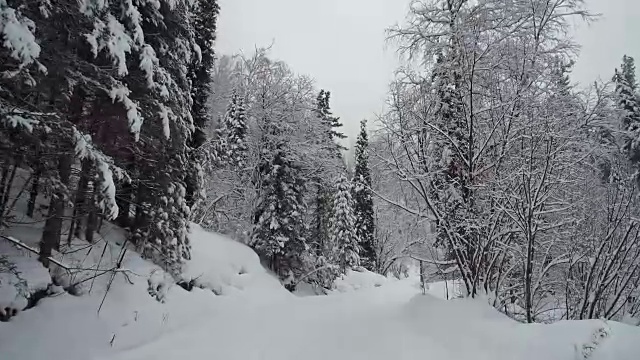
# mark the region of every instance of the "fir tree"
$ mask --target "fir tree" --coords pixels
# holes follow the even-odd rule
[[[345,176],[341,175],[336,185],[336,191],[333,204],[333,213],[330,224],[330,239],[333,249],[333,255],[343,274],[348,269],[360,265],[360,259],[359,255],[360,251],[355,229],[355,224],[356,220],[353,211],[353,202],[351,196],[351,187],[349,182]]]
[[[630,159],[635,163],[640,162],[640,98],[637,92],[637,87],[634,58],[624,55],[620,72],[616,68],[613,80],[615,84],[615,91],[618,107],[622,112],[622,127],[628,134],[624,144],[624,148],[628,153]]]
[[[353,191],[355,222],[356,235],[362,249],[361,258],[362,265],[369,270],[373,271],[377,270],[377,262],[374,243],[374,214],[372,194],[372,183],[368,160],[368,138],[366,126],[367,121],[362,119],[360,132],[357,139],[355,151],[355,170],[353,180]]]
[[[270,157],[266,154],[259,170],[262,175],[262,193],[259,203],[254,212],[254,227],[252,232],[251,245],[272,270],[289,286],[293,285],[303,268],[303,258],[307,250],[306,242],[303,236],[305,230],[303,217],[305,210],[303,199],[304,184],[300,177],[300,169],[288,155],[284,143],[280,142],[275,147],[273,153]]]

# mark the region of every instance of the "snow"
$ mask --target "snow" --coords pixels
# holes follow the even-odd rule
[[[155,69],[158,65],[159,61],[156,56],[154,49],[149,45],[145,44],[140,55],[140,63],[139,68],[145,72],[145,76],[147,80],[147,84],[151,89],[155,84],[153,77],[154,77]]]
[[[415,273],[402,280],[387,278],[361,269],[349,272],[336,282],[336,290],[325,296],[294,296],[284,289],[275,277],[262,267],[256,254],[249,248],[224,236],[208,232],[193,224],[189,237],[193,247],[192,260],[186,261],[183,277],[185,281],[193,280],[195,287],[189,292],[174,284],[170,276],[129,249],[105,297],[112,276],[99,276],[91,286],[85,285],[82,296],[63,294],[41,300],[39,304],[0,325],[0,359],[130,360],[217,359],[231,360],[272,359],[366,359],[515,360],[636,359],[640,349],[640,328],[617,323],[597,320],[560,322],[552,325],[524,324],[513,321],[489,306],[486,299],[444,299],[452,296],[453,284],[432,283],[423,296]],[[99,268],[108,268],[122,256],[124,232],[113,226],[107,226],[93,248],[69,254],[60,260],[78,267],[92,268],[99,263]],[[17,260],[34,287],[44,287],[49,277],[34,259],[26,255]],[[38,240],[24,229],[15,236]],[[92,270],[76,274],[76,279],[88,277]],[[74,241],[75,246],[87,246],[86,242]],[[7,288],[0,288],[3,297]],[[131,282],[123,275],[126,271]]]
[[[38,124],[37,120],[30,119],[19,115],[14,115],[10,114],[3,117],[3,123],[7,126],[14,128],[22,127],[28,132],[33,132],[33,126]]]
[[[46,289],[51,280],[48,272],[39,263],[35,254],[30,253],[26,250],[17,248],[0,239],[0,309],[8,308],[16,308],[23,309],[27,304],[27,294],[32,293],[38,290]]]
[[[0,3],[0,35],[2,35],[2,45],[6,48],[11,51],[11,56],[15,59],[21,62],[22,65],[28,65],[35,61],[38,57],[40,53],[40,47],[36,42],[33,32],[35,31],[35,24],[29,19],[20,15],[16,10],[8,6],[6,2],[3,0]]]
[[[289,298],[293,296],[283,288],[277,279],[263,268],[256,253],[245,245],[220,235],[209,233],[197,225],[192,224],[189,238],[193,249],[192,254],[192,259],[186,263],[183,272],[183,280],[188,281],[194,279],[196,285],[211,290],[218,295],[233,295],[247,298],[258,297],[263,299],[267,296],[279,298]]]
[[[112,167],[120,179],[124,177],[123,171],[119,168],[112,165],[112,159],[107,156],[95,148],[90,135],[80,133],[74,126],[75,154],[81,160],[88,158],[92,160],[96,165],[99,176],[98,188],[101,194],[98,205],[107,219],[115,219],[118,214],[118,209],[116,201],[116,191]]]
[[[334,283],[337,292],[349,292],[364,289],[368,289],[381,286],[391,280],[379,274],[371,272],[365,269],[357,269],[360,271],[348,270],[346,275],[339,277]]]
[[[84,14],[89,16],[93,15],[97,13],[101,10],[105,8],[108,4],[107,0],[81,0],[80,3],[80,11]]]
[[[134,36],[134,40],[137,45],[142,45],[144,42],[144,34],[143,30],[141,26],[142,21],[142,17],[137,7],[133,4],[132,0],[126,0],[123,2],[123,6],[125,9],[124,13],[130,21],[134,30],[133,29]],[[146,48],[151,46],[146,45],[144,48],[143,52],[146,51]]]
[[[170,108],[168,108],[162,104],[159,104],[160,108],[160,110],[158,114],[160,117],[162,121],[163,129],[163,133],[166,139],[170,139],[170,118],[173,114]]]
[[[110,96],[113,102],[117,100],[122,103],[127,111],[127,116],[129,123],[129,127],[132,133],[134,134],[136,141],[139,139],[140,130],[143,122],[143,117],[139,110],[138,105],[132,100],[129,97],[130,92],[126,85],[120,84],[119,86],[112,88],[110,92]]]
[[[118,75],[123,76],[128,74],[128,71],[126,61],[126,54],[131,53],[133,40],[131,38],[126,32],[124,25],[111,15],[108,15],[108,21],[107,25],[109,32],[109,37],[107,43],[107,47],[109,51],[109,55],[113,58],[115,64],[118,68]]]

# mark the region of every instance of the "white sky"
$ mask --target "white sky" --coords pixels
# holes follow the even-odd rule
[[[311,75],[316,79],[318,88],[323,88],[332,92],[331,104],[334,114],[340,117],[346,134],[352,137],[357,133],[359,121],[364,118],[372,119],[374,114],[382,110],[388,86],[396,66],[395,48],[385,43],[385,29],[398,22],[402,22],[408,10],[409,0],[219,0],[221,8],[218,31],[217,52],[221,54],[250,53],[257,47],[267,46],[273,43],[271,57],[286,61],[296,73]],[[588,7],[593,12],[602,14],[602,18],[589,26],[582,26],[576,35],[576,39],[583,47],[573,73],[574,81],[589,83],[599,77],[609,79],[625,54],[633,56],[640,70],[640,0],[587,0]]]

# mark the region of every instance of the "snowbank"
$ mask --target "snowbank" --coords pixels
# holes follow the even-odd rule
[[[77,239],[66,249],[68,255],[54,254],[57,259],[74,268],[83,268],[70,274],[59,268],[51,272],[64,286],[81,283],[73,288],[82,296],[74,296],[64,292],[42,299],[37,306],[19,314],[7,322],[0,322],[0,359],[47,359],[83,360],[140,346],[165,334],[208,321],[208,317],[221,312],[226,307],[257,307],[271,300],[293,297],[261,265],[256,254],[247,247],[217,234],[209,233],[195,225],[190,236],[194,258],[185,264],[184,279],[195,279],[196,286],[190,293],[176,285],[171,277],[155,265],[143,259],[132,248],[124,252],[120,269],[113,277],[111,272],[93,279],[100,269],[109,269],[114,267],[123,254],[124,231],[108,224],[93,246]],[[51,277],[34,256],[14,248],[5,241],[0,241],[0,250],[19,270],[27,290],[46,288],[51,282]],[[24,308],[26,301],[14,285],[19,280],[5,272],[0,279],[0,301]],[[25,243],[36,247],[38,238],[28,236],[29,232],[18,229],[11,234],[25,238]]]
[[[337,292],[347,292],[376,287],[379,287],[391,280],[379,274],[371,272],[361,267],[358,271],[350,270],[344,275],[335,280],[334,285]]]
[[[48,272],[37,259],[36,255],[25,250],[19,249],[0,239],[0,309],[10,308],[13,309],[21,309],[25,308],[30,294],[40,290],[45,290],[51,282],[51,278]]]
[[[284,289],[278,280],[263,268],[256,253],[248,247],[238,242],[218,234],[207,232],[198,225],[192,224],[190,239],[192,246],[192,259],[186,263],[183,272],[183,278],[186,282],[193,280],[195,286],[211,290],[217,295],[232,295],[248,297],[263,297],[267,296],[284,297],[291,297],[290,293]]]
[[[564,321],[549,325],[543,324],[525,324],[517,322],[500,313],[488,304],[487,299],[457,299],[448,301],[428,295],[414,297],[403,309],[405,319],[415,333],[436,343],[447,351],[446,359],[453,359],[532,360],[567,360],[590,359],[596,360],[621,359],[636,360],[640,349],[640,328],[613,322],[597,320],[573,321]]]

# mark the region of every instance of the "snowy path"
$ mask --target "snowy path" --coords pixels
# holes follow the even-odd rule
[[[256,306],[242,306],[229,303],[220,313],[212,315],[203,314],[198,325],[191,324],[189,328],[167,334],[148,344],[122,352],[111,359],[117,360],[170,359],[224,359],[229,360],[274,359],[423,359],[427,353],[439,359],[449,358],[438,345],[412,332],[408,326],[404,307],[418,291],[410,280],[389,283],[379,288],[369,289],[356,292],[329,296],[297,298],[286,301]]]
[[[103,359],[115,360],[214,359],[234,360],[339,359],[351,360],[426,359],[450,360],[467,359],[481,360],[556,359],[575,360],[577,347],[588,341],[601,322],[563,323],[551,326],[518,324],[506,318],[481,302],[440,300],[433,296],[418,296],[415,279],[385,283],[382,287],[329,296],[299,298],[250,306],[231,301],[220,308],[217,314],[202,314],[199,323],[164,335],[147,344],[123,351]],[[638,350],[638,332],[630,333],[609,328],[611,339],[606,339],[601,347],[615,349],[592,359],[634,359],[626,356]]]

